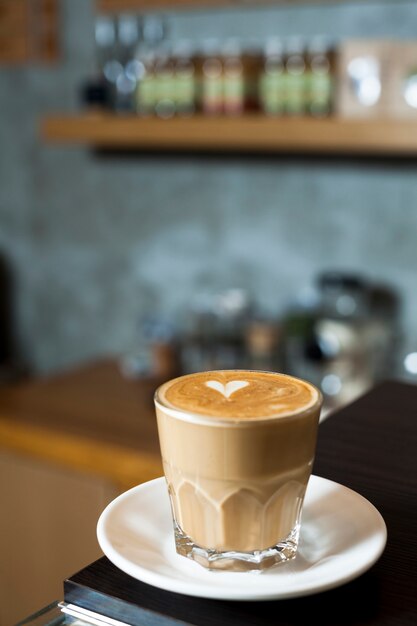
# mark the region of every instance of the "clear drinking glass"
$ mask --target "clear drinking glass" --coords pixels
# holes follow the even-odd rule
[[[155,399],[160,445],[172,511],[177,552],[196,561],[207,568],[235,571],[260,570],[295,557],[298,545],[302,505],[313,463],[322,396],[312,384],[285,375],[263,372],[236,370],[197,373],[169,381],[157,389]],[[289,409],[280,409],[264,418],[255,402],[265,403],[265,393],[278,394],[282,386],[292,389]],[[169,388],[188,389],[202,405],[197,411],[168,398]],[[298,403],[293,391],[299,387],[311,395],[309,402]]]

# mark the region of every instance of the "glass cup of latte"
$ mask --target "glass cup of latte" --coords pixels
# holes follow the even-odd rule
[[[218,370],[187,375],[166,382],[156,390],[155,400],[160,446],[171,505],[177,553],[190,558],[210,569],[233,571],[262,570],[295,557],[298,545],[303,501],[313,464],[322,396],[313,384],[284,374],[241,370]]]

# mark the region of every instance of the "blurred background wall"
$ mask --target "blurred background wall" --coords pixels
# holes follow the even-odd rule
[[[18,350],[35,372],[49,372],[101,355],[126,351],[133,345],[139,316],[156,310],[176,319],[196,293],[206,288],[246,287],[267,313],[279,315],[288,304],[323,269],[359,270],[374,279],[391,282],[403,298],[403,325],[411,342],[417,337],[416,312],[417,220],[417,165],[415,160],[347,160],[342,158],[228,157],[147,155],[115,158],[99,156],[85,149],[41,145],[37,122],[46,112],[77,110],[79,85],[94,68],[93,3],[85,0],[61,1],[62,60],[55,66],[0,69],[0,251],[12,269]],[[416,2],[380,2],[361,4],[225,11],[219,21],[217,12],[169,15],[170,31],[173,37],[242,37],[322,33],[342,37],[415,37]]]

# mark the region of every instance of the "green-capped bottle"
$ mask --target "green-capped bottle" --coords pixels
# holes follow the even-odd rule
[[[140,75],[136,86],[135,99],[136,110],[138,114],[144,116],[156,113],[156,109],[159,99],[159,91],[157,71],[161,67],[157,63],[160,58],[160,51],[165,51],[165,46],[163,43],[167,35],[167,25],[163,16],[159,16],[148,15],[142,21],[142,28],[141,39],[136,52],[135,58]]]
[[[261,110],[268,115],[282,115],[285,110],[285,99],[286,93],[285,76],[284,53],[283,42],[279,39],[271,39],[266,42],[264,50],[262,67],[259,78],[259,105]]]
[[[299,37],[293,37],[288,40],[286,47],[285,62],[285,111],[288,115],[293,116],[305,115],[307,109],[307,98],[308,90],[306,80],[306,66],[304,54],[304,47],[303,40]]]
[[[308,94],[307,98],[308,113],[315,117],[326,117],[331,113],[332,107],[334,84],[334,53],[329,41],[323,37],[315,37],[308,46],[306,58],[307,62],[307,70],[306,74]]]

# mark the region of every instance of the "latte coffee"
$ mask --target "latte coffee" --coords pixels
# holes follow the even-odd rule
[[[177,552],[194,559],[207,567],[230,570],[246,570],[261,569],[294,557],[297,549],[302,504],[313,464],[319,416],[322,400],[318,390],[307,382],[282,374],[240,370],[224,370],[192,374],[169,381],[157,390],[155,398],[159,437],[164,468],[172,508]]]

